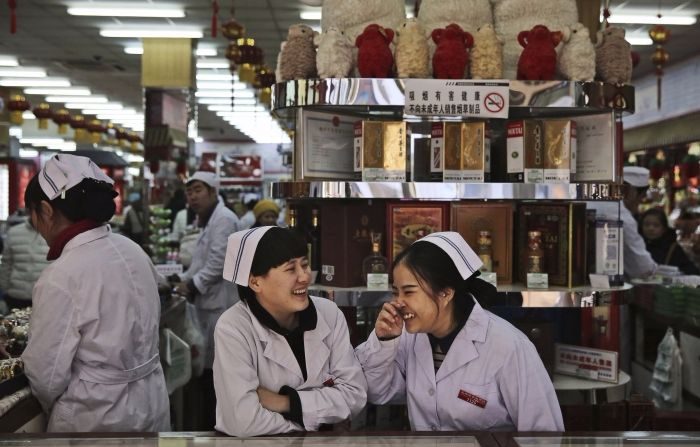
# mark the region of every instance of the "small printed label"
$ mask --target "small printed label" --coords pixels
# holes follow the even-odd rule
[[[544,183],[570,183],[570,171],[566,169],[544,169]]]
[[[367,290],[387,290],[389,287],[389,275],[385,273],[368,273],[367,276]]]
[[[365,168],[362,172],[362,181],[373,181],[396,182],[406,182],[406,173],[404,170],[400,171],[396,170],[386,170],[382,168]]]
[[[178,275],[183,273],[183,264],[158,264],[154,266],[156,270],[160,275],[167,277],[176,274]]]
[[[479,278],[491,284],[495,287],[497,287],[497,273],[495,272],[481,272]]]
[[[527,288],[540,289],[544,289],[548,288],[548,274],[544,273],[527,273]]]
[[[591,273],[589,276],[591,287],[595,288],[604,289],[610,289],[610,279],[608,275],[604,274],[595,274]]]
[[[480,183],[484,183],[484,171],[478,170],[445,170],[443,174],[443,178],[445,182],[457,182]]]
[[[525,183],[544,183],[544,169],[525,169]]]
[[[460,390],[458,394],[458,398],[476,406],[482,408],[486,408],[487,400],[483,398],[470,393],[464,390]]]

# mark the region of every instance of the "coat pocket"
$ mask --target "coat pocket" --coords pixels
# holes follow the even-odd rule
[[[490,382],[485,384],[462,383],[457,393],[458,402],[457,407],[459,413],[469,418],[467,424],[475,429],[487,429],[494,426],[502,425],[507,417],[507,413],[502,403],[499,394],[496,382]]]

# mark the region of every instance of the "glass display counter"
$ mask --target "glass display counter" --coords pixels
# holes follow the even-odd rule
[[[639,432],[599,433],[590,432],[578,434],[549,434],[543,433],[531,434],[493,434],[500,447],[528,447],[532,446],[543,447],[566,447],[570,446],[585,447],[602,447],[625,446],[646,447],[677,446],[700,446],[700,433],[664,432]]]

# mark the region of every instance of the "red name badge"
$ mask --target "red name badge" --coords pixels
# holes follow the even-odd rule
[[[487,404],[487,400],[475,395],[461,389],[458,394],[458,398],[481,408],[485,408],[486,404]]]
[[[329,387],[333,387],[334,385],[334,381],[332,377],[323,382],[323,386]]]

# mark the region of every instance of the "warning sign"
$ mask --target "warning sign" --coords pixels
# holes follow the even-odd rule
[[[490,112],[495,113],[501,112],[504,108],[505,104],[505,99],[501,94],[496,92],[491,93],[487,94],[484,100],[484,105],[486,109]]]
[[[405,102],[404,113],[408,115],[427,116],[457,116],[483,118],[508,118],[509,80],[444,80],[422,79],[406,79],[405,84]]]

